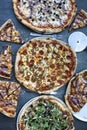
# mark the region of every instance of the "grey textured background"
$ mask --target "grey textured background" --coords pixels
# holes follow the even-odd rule
[[[12,0],[0,0],[0,26],[7,20],[10,18],[14,23],[16,27],[20,32],[23,37],[23,38],[25,42],[31,39],[31,38],[35,38],[32,36],[30,36],[30,32],[34,32],[19,22],[16,17],[13,10],[12,5]],[[9,118],[4,115],[0,113],[0,130],[16,130],[16,124],[17,116],[22,106],[29,100],[34,97],[39,95],[39,94],[32,92],[29,91],[22,86],[21,91],[18,103],[17,110],[17,114],[15,118]],[[77,67],[76,72],[79,72],[85,69],[87,69],[87,48],[82,52],[77,53]],[[1,50],[1,46],[6,45],[4,46],[9,45],[11,45],[13,54],[13,68],[12,75],[10,81],[16,81],[14,73],[14,66],[16,53],[19,48],[21,45],[16,44],[8,42],[9,43],[4,42],[0,42],[0,48]],[[74,118],[74,122],[75,128],[77,130],[87,130],[87,123],[77,120],[79,119]],[[87,0],[76,0],[77,6],[78,8],[77,12],[81,9],[85,9],[83,10],[87,11]],[[57,40],[59,35],[63,35],[62,36],[61,38],[58,38],[64,41],[67,42],[69,35],[73,32],[70,32],[69,34],[68,29],[67,27],[65,30],[60,33],[57,34]],[[63,100],[64,102],[64,96],[66,89],[67,85],[64,86],[57,91],[57,95],[54,95],[57,97]],[[83,32],[87,35],[87,27],[80,29],[77,30]],[[1,80],[5,80],[7,79],[1,78],[0,78]]]

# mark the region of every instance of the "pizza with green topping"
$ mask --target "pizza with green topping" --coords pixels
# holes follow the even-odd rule
[[[17,130],[74,130],[73,118],[70,112],[64,103],[59,99],[52,96],[47,96],[43,95],[45,96],[40,96],[35,98],[28,102],[24,106],[20,112],[17,120]]]
[[[36,38],[29,41],[19,48],[18,52],[17,53],[15,64],[15,75],[18,81],[24,86],[30,90],[40,93],[49,93],[58,89],[63,86],[67,83],[74,73],[76,68],[76,56],[72,49],[62,41],[50,38],[45,38],[39,37],[41,38]]]
[[[23,24],[32,29],[35,31],[43,33],[56,33],[61,31],[65,29],[64,28],[70,24],[73,19],[73,18],[76,13],[76,1],[74,0],[13,0],[13,5],[14,11],[17,17]]]

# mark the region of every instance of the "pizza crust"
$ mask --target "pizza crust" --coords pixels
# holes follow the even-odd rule
[[[48,38],[38,37],[39,38],[35,38],[31,40],[20,47],[18,51],[16,56],[15,67],[15,75],[17,79],[23,86],[32,91],[35,91],[39,93],[43,93],[47,94],[57,90],[63,86],[64,84],[60,85],[61,86],[58,85],[53,88],[52,88],[48,90],[41,90],[43,91],[39,90],[36,90],[35,88],[36,84],[34,84],[34,88],[31,84],[31,81],[24,81],[23,77],[20,78],[20,75],[18,73],[18,65],[20,58],[20,51],[21,49],[26,47],[29,43],[31,41],[31,42],[35,40],[40,40],[41,42],[45,42],[46,41],[47,43],[47,39],[51,41],[51,40],[55,40],[55,39]],[[77,63],[76,59],[76,55],[74,51],[70,48],[70,51],[71,49],[73,53],[75,60],[74,58],[75,63],[75,67],[73,71],[72,69],[71,76],[67,78],[69,79],[67,79],[66,78],[65,85],[74,73],[76,69]],[[56,40],[57,42],[62,43],[60,44],[67,48],[68,48],[70,47],[64,44],[67,44],[62,41],[58,40]]]
[[[26,17],[22,15],[18,12],[17,5],[18,0],[13,0],[13,4],[14,12],[18,19],[25,25],[31,29],[37,32],[48,34],[57,33],[63,30],[69,25],[70,25],[71,21],[72,23],[73,18],[76,13],[77,7],[76,9],[76,4],[75,0],[71,0],[73,10],[72,8],[72,11],[71,16],[69,16],[70,18],[64,23],[65,24],[58,27],[52,27],[54,26],[50,27],[51,26],[43,27],[39,27],[35,26],[28,21]]]

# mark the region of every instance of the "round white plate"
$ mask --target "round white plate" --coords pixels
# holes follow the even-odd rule
[[[74,117],[75,117],[80,120],[86,122],[87,122],[87,102],[84,106],[79,112],[73,113]]]
[[[87,46],[87,36],[83,33],[78,31],[73,33],[69,36],[68,41],[68,42],[72,49],[76,52],[80,52],[84,50]]]

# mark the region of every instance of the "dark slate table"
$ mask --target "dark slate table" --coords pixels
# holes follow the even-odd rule
[[[24,41],[27,41],[35,37],[30,35],[30,32],[34,32],[19,22],[16,17],[13,10],[12,5],[12,0],[0,0],[0,26],[7,20],[10,18],[11,19],[12,19],[16,27],[20,32],[23,37]],[[17,110],[17,114],[15,118],[9,118],[4,115],[0,113],[0,130],[16,130],[16,124],[17,116],[19,112],[22,107],[26,102],[34,97],[38,96],[39,94],[32,92],[30,92],[22,86],[20,96],[18,102]],[[87,69],[87,47],[84,51],[77,53],[77,67],[76,72],[79,72],[85,69]],[[12,75],[10,81],[16,81],[15,75],[14,72],[14,66],[16,53],[19,48],[21,45],[16,44],[8,42],[9,43],[4,42],[0,42],[0,48],[1,50],[1,46],[5,45],[11,45],[13,54],[13,68]],[[87,123],[85,122],[83,122],[75,118],[74,117],[74,121],[75,129],[78,130],[87,130]],[[70,32],[69,34],[68,29],[67,27],[65,30],[57,34],[57,39],[60,38],[58,39],[65,41],[67,43],[69,35],[73,32]],[[78,11],[81,9],[85,9],[83,10],[87,11],[87,0],[76,0],[78,8],[77,12]],[[64,102],[64,95],[66,90],[67,84],[58,90],[56,95],[55,96],[63,100]],[[86,34],[87,36],[87,27],[77,30]],[[0,78],[0,80],[5,80],[4,78]],[[59,35],[62,35],[62,37],[59,37]]]

